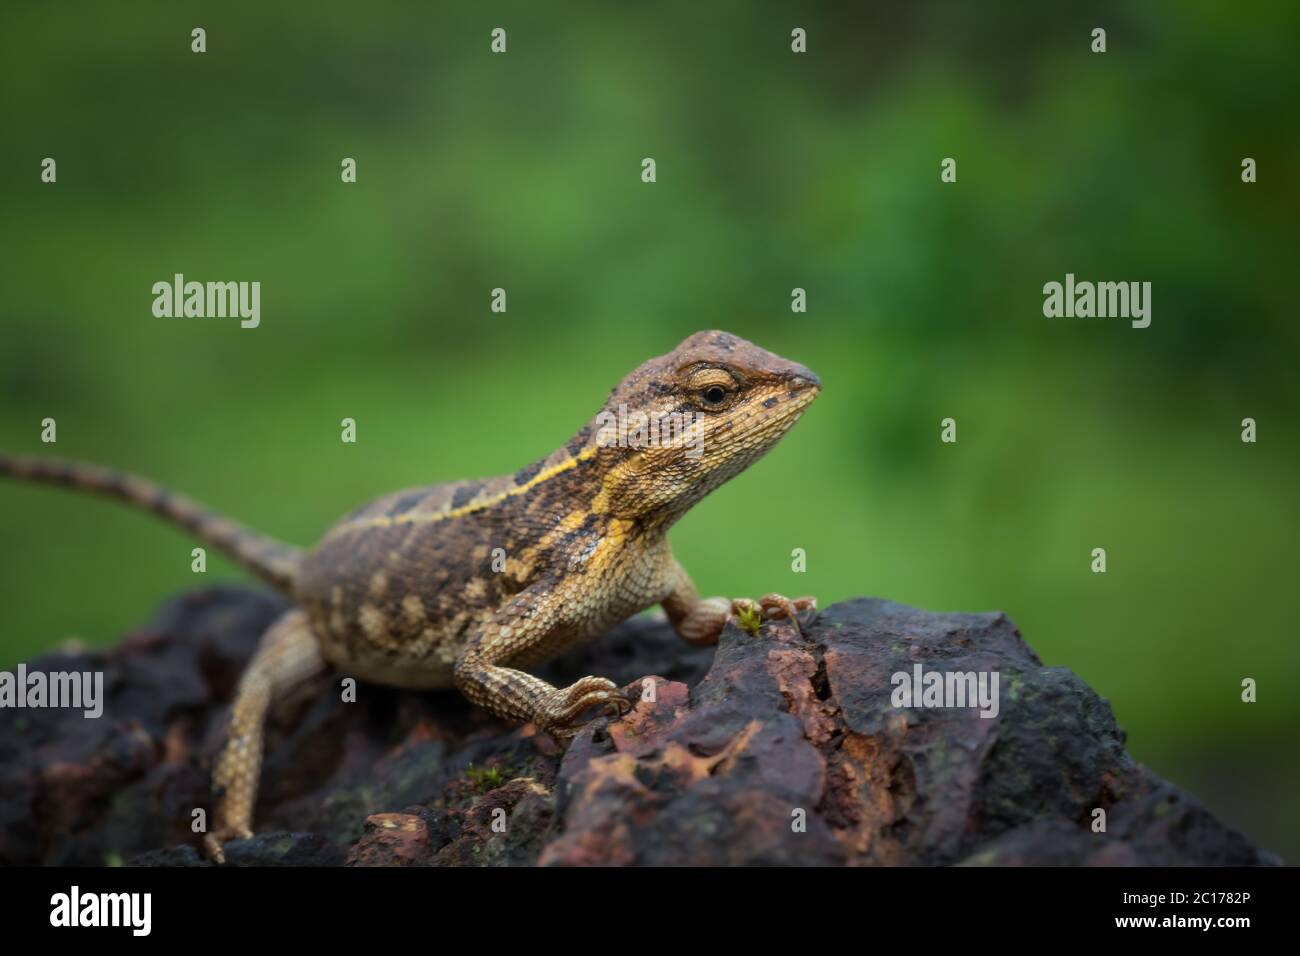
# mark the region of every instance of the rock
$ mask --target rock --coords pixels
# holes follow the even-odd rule
[[[347,864],[355,866],[403,866],[422,863],[434,852],[428,823],[419,807],[414,812],[374,814],[366,819],[362,837],[348,855]]]
[[[230,865],[927,865],[1268,864],[1281,862],[1130,758],[1108,704],[1067,669],[1043,666],[1005,615],[933,614],[879,600],[858,598],[794,622],[767,622],[756,637],[729,626],[716,650],[687,647],[659,616],[639,616],[543,671],[556,684],[599,673],[624,684],[638,706],[621,720],[596,719],[562,752],[547,735],[499,721],[450,692],[412,692],[361,684],[357,703],[343,703],[334,677],[325,678],[276,707],[269,730],[256,838],[227,845]],[[196,808],[209,808],[208,775],[238,675],[262,631],[284,606],[274,597],[237,588],[216,588],[176,598],[150,624],[107,652],[47,655],[28,669],[104,671],[107,702],[98,721],[69,710],[0,710],[0,864],[204,865],[191,826]],[[925,672],[998,674],[997,714],[985,718],[971,707],[894,706],[894,674],[912,674]],[[1091,830],[1096,810],[1105,811],[1106,832]]]

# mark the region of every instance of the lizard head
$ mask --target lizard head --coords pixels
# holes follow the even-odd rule
[[[601,494],[609,511],[622,517],[659,517],[671,522],[710,492],[763,456],[794,424],[820,391],[820,380],[809,369],[720,330],[695,333],[669,353],[646,362],[622,380],[589,427],[603,470]]]

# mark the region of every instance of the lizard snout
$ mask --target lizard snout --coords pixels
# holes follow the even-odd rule
[[[822,384],[820,378],[809,369],[801,365],[794,365],[787,371],[786,377],[792,386],[799,389],[820,389]]]

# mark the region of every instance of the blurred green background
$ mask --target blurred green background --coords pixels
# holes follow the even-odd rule
[[[0,200],[5,248],[0,263],[0,449],[97,460],[155,477],[263,530],[304,545],[360,501],[406,485],[508,472],[566,441],[625,372],[700,328],[725,328],[815,369],[824,395],[775,453],[701,504],[674,532],[675,548],[706,594],[878,595],[936,610],[1006,610],[1047,664],[1070,666],[1111,701],[1135,754],[1273,850],[1300,856],[1297,611],[1297,327],[1300,8],[1295,4],[871,5],[819,13],[775,3],[569,5],[322,3],[272,13],[263,4],[6,5],[0,16]],[[108,644],[173,592],[241,574],[219,559],[196,581],[182,534],[101,500],[0,483],[0,667],[75,638]],[[178,272],[194,279],[261,281],[262,327],[243,331],[235,320],[153,318],[151,285]],[[1069,272],[1082,279],[1152,281],[1153,325],[1138,331],[1122,319],[1044,319],[1042,285]],[[489,53],[489,31],[507,28],[508,54]],[[1109,573],[1089,572],[1091,548],[1107,548]],[[58,420],[57,446],[38,441],[43,417]],[[939,421],[957,419],[959,443],[940,444]],[[490,289],[508,289],[508,313],[489,312]],[[1259,703],[1239,702],[1244,676],[1259,680]],[[342,417],[358,420],[358,444],[339,442]],[[1108,53],[1089,52],[1092,27],[1108,29]],[[940,183],[940,159],[957,158],[958,183]],[[808,30],[808,54],[790,53],[792,27]],[[38,181],[43,157],[58,160],[57,185]],[[340,183],[341,158],[357,158],[358,183]],[[192,27],[208,30],[208,53],[190,53]],[[789,311],[793,287],[808,289],[808,313]],[[1259,421],[1258,444],[1239,441],[1245,416]],[[1258,160],[1259,183],[1240,182],[1244,156]],[[807,574],[791,573],[792,548],[808,550]],[[645,156],[657,159],[658,183],[639,181]]]

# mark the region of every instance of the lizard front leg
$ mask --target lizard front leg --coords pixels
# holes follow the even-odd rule
[[[671,592],[661,603],[672,626],[680,638],[690,644],[700,646],[715,645],[730,615],[755,610],[755,602],[748,599],[729,600],[721,597],[701,598],[689,575],[674,558],[671,573]],[[790,599],[778,594],[767,594],[757,602],[758,613],[765,619],[795,618],[795,613],[817,607],[815,598],[807,597]]]
[[[271,703],[290,689],[326,669],[317,642],[302,611],[294,610],[280,617],[264,635],[257,651],[240,680],[232,709],[225,745],[213,769],[212,780],[216,803],[213,829],[204,838],[205,847],[213,862],[224,863],[223,844],[229,840],[250,838],[262,759],[265,717]]]
[[[611,715],[622,714],[632,705],[611,680],[588,675],[565,688],[556,688],[540,678],[504,665],[519,658],[540,659],[555,645],[569,618],[566,595],[547,581],[533,585],[511,598],[464,647],[455,664],[455,685],[472,702],[508,719],[533,722],[560,740],[574,736],[581,727],[580,716],[591,707],[605,705]]]

